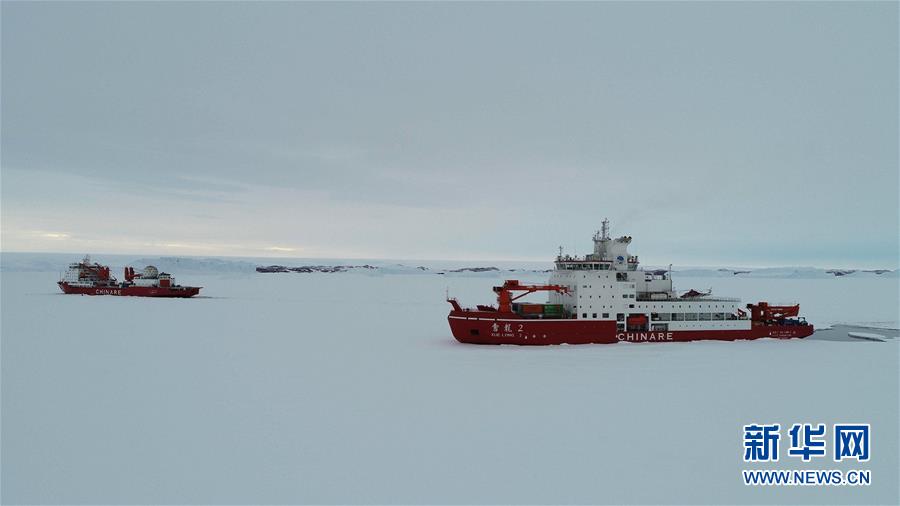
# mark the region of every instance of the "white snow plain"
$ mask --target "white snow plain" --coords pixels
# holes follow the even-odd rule
[[[28,270],[5,265],[0,277],[2,385],[2,503],[180,503],[626,504],[640,503],[767,504],[898,504],[898,332],[879,330],[885,343],[848,338],[847,327],[797,340],[526,347],[464,345],[452,340],[446,320],[445,288],[467,305],[492,302],[491,287],[511,274],[443,275],[428,273],[259,274],[242,268],[172,271],[181,284],[203,285],[202,297],[186,300],[62,295],[54,285],[64,265],[50,267],[36,260]],[[897,328],[898,281],[896,277],[769,278],[676,276],[675,285],[755,300],[800,301],[802,312],[818,326],[840,323]],[[818,458],[807,464],[786,455],[786,424],[857,422],[872,424],[872,461],[861,465]],[[867,487],[749,487],[742,485],[740,469],[871,469],[873,484]],[[782,424],[782,460],[769,466],[743,463],[742,425],[751,423]],[[520,273],[522,281],[546,281],[546,273]]]

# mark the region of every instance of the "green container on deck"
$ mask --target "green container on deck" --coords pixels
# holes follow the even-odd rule
[[[543,309],[545,314],[556,314],[561,313],[562,309],[562,306],[557,304],[546,304]]]

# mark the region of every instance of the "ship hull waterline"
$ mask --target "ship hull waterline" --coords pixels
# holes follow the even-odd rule
[[[784,325],[754,324],[748,329],[673,330],[665,331],[618,331],[615,321],[608,321],[568,319],[541,319],[523,318],[515,313],[508,314],[477,311],[452,311],[447,318],[452,332],[457,341],[469,344],[554,345],[569,344],[611,344],[621,342],[684,342],[704,340],[730,341],[766,338],[788,339],[809,337],[814,331],[813,325]]]
[[[151,287],[130,285],[125,287],[117,286],[76,286],[63,282],[57,284],[65,294],[98,295],[150,297],[169,298],[187,298],[192,297],[198,294],[202,287],[163,287],[155,286]]]

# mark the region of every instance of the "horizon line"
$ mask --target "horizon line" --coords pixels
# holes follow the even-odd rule
[[[153,256],[177,258],[214,258],[255,259],[268,258],[272,259],[317,260],[395,261],[462,262],[521,262],[554,264],[554,260],[526,258],[491,258],[487,257],[457,258],[436,258],[339,256],[278,256],[256,255],[216,254],[184,254],[162,253],[117,253],[109,252],[81,253],[65,251],[28,251],[6,250],[0,249],[0,254],[36,254],[108,256]],[[839,267],[810,264],[780,264],[758,265],[716,264],[678,264],[673,262],[665,265],[645,264],[648,268],[654,267],[661,268],[669,265],[683,268],[721,268],[746,269],[801,268],[847,270],[900,270],[900,266],[890,267],[871,267],[849,266]]]

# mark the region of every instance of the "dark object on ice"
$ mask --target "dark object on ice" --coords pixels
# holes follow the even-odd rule
[[[726,268],[721,268],[716,271],[721,272],[730,272],[734,275],[750,273],[752,271],[746,271],[734,270]]]
[[[258,266],[255,271],[262,273],[285,273],[289,272],[300,273],[330,273],[345,272],[352,269],[378,269],[375,267],[367,264],[356,266],[349,265],[327,266],[322,265],[314,266],[309,266],[289,267],[277,265],[267,266]]]
[[[259,266],[255,268],[257,272],[265,273],[288,272],[288,269],[283,266],[274,265],[270,266]]]

